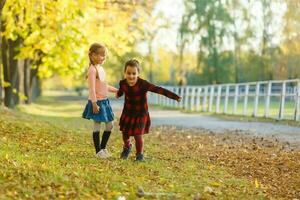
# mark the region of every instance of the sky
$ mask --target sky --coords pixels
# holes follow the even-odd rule
[[[155,45],[159,44],[166,47],[173,51],[177,51],[176,50],[177,32],[181,21],[181,18],[184,13],[184,4],[183,0],[160,0],[157,5],[155,10],[154,13],[161,12],[165,15],[165,17],[169,19],[171,23],[171,28],[168,30],[161,30],[158,32],[158,36],[157,36]]]
[[[155,8],[153,13],[154,15],[160,12],[170,21],[171,27],[166,30],[167,29],[161,30],[159,30],[156,36],[155,40],[152,47],[156,48],[159,46],[163,46],[167,50],[169,50],[175,52],[177,51],[176,44],[177,38],[177,34],[181,19],[181,18],[184,13],[184,4],[183,0],[160,0],[157,4]],[[145,44],[140,44],[140,48],[142,52],[142,53],[146,54],[147,52],[147,45]]]

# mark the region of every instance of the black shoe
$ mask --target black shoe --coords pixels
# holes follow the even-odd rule
[[[140,154],[137,154],[135,161],[144,161],[144,157],[143,153],[138,153]]]
[[[131,144],[129,148],[123,147],[123,150],[121,154],[121,159],[127,159],[131,151],[132,146]]]

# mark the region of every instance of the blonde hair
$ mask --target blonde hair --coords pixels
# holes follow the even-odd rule
[[[90,47],[89,49],[89,53],[88,54],[90,63],[89,64],[89,68],[91,65],[95,65],[94,64],[92,61],[91,57],[92,53],[97,53],[99,49],[105,50],[104,51],[106,55],[107,53],[107,48],[102,44],[98,43],[93,43]],[[88,77],[88,72],[86,75],[86,80]],[[98,73],[96,74],[96,78],[98,77]],[[97,68],[95,69],[98,71]]]
[[[99,43],[94,43],[90,46],[89,50],[89,54],[88,54],[89,56],[90,64],[94,64],[91,59],[91,54],[93,53],[97,53],[99,49],[103,49],[106,55],[107,53],[107,48],[103,45]]]

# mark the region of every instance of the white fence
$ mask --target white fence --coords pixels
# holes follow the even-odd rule
[[[201,86],[165,86],[165,88],[178,94],[182,97],[182,101],[179,104],[178,102],[160,95],[149,93],[149,103],[153,104],[199,112],[209,112],[259,117],[294,120],[299,121],[300,93],[300,79],[292,79],[294,80],[250,82],[249,83],[231,84],[209,85]]]

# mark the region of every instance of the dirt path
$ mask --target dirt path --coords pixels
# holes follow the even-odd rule
[[[276,138],[282,141],[286,141],[290,143],[295,143],[300,144],[300,127],[296,127],[267,122],[250,122],[234,121],[224,120],[213,117],[197,114],[191,114],[183,113],[179,111],[171,110],[162,110],[154,109],[150,107],[150,113],[152,124],[152,126],[163,125],[176,126],[186,128],[199,128],[208,130],[215,133],[234,132],[249,134],[257,136],[261,136],[272,137]],[[112,101],[112,106],[115,112],[119,117],[122,107],[122,100],[118,101]]]

